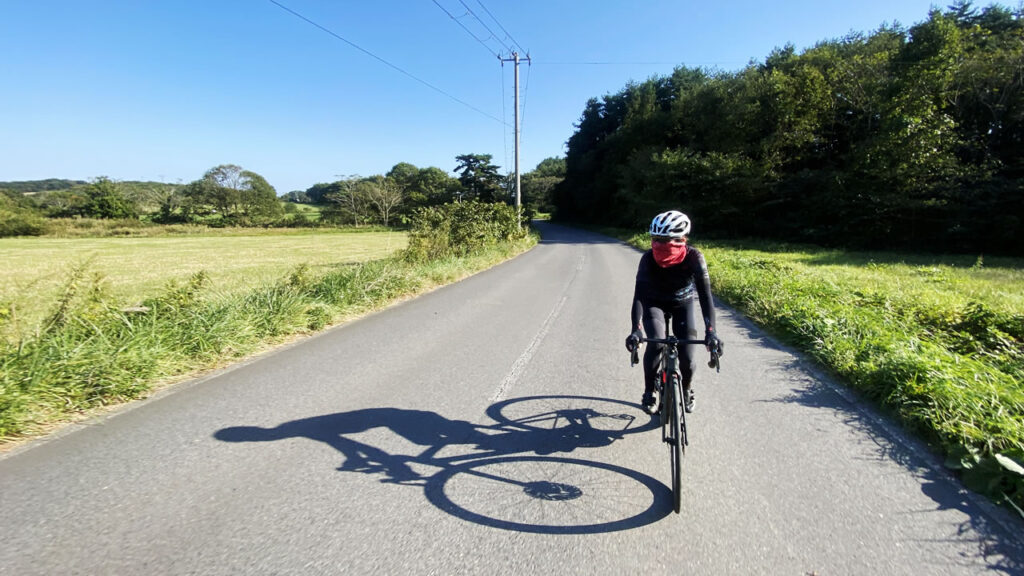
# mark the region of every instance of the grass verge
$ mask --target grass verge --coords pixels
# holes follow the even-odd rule
[[[139,306],[126,307],[124,302],[110,296],[101,282],[89,277],[85,266],[77,267],[68,277],[59,296],[38,330],[30,336],[0,343],[0,444],[44,432],[58,422],[66,421],[103,407],[145,396],[155,385],[221,366],[273,346],[299,334],[311,332],[476,273],[527,250],[536,243],[535,235],[500,243],[489,244],[460,257],[445,256],[423,261],[398,256],[348,266],[325,273],[315,273],[306,265],[296,267],[276,281],[245,291],[228,293],[210,291],[210,276],[198,271],[188,281],[174,283]]]
[[[848,384],[896,416],[907,427],[942,452],[948,468],[958,471],[967,487],[1014,507],[1020,514],[1024,504],[1024,262],[1014,259],[990,260],[987,264],[980,258],[843,252],[813,248],[762,244],[714,243],[699,245],[707,258],[716,295],[780,338],[813,356]],[[603,230],[641,249],[649,247],[649,237],[618,230]]]
[[[101,275],[110,298],[134,305],[157,294],[172,280],[182,281],[201,270],[209,275],[208,289],[222,291],[248,291],[282,277],[300,263],[308,263],[312,273],[325,273],[340,266],[384,258],[407,247],[408,233],[400,231],[379,230],[359,233],[329,229],[305,230],[205,229],[202,234],[177,235],[169,231],[164,236],[67,238],[40,237],[0,239],[0,260],[6,264],[0,270],[0,309],[7,311],[7,323],[0,318],[0,339],[15,339],[32,331],[47,315],[53,302],[58,300],[71,270],[86,267],[88,276]]]

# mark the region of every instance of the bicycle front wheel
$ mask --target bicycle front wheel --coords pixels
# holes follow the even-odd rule
[[[683,429],[681,422],[681,389],[679,380],[677,376],[673,376],[669,389],[671,390],[670,398],[665,399],[669,414],[670,428],[668,442],[670,449],[670,458],[672,481],[672,499],[674,512],[679,513],[681,508],[681,484],[683,449],[684,442]]]

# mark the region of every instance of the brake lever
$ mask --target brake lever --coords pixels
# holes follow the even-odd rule
[[[708,367],[716,369],[716,373],[720,373],[720,365],[719,354],[715,351],[711,351],[711,359],[708,363]]]

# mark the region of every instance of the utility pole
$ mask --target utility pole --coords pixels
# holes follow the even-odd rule
[[[498,57],[502,63],[509,61],[514,62],[515,66],[514,77],[514,106],[515,110],[514,121],[514,146],[515,168],[515,186],[517,218],[517,223],[521,228],[521,220],[522,216],[521,201],[520,164],[520,131],[519,124],[520,118],[519,95],[519,66],[521,59],[518,52],[512,52],[512,58],[507,59]],[[525,59],[528,63],[532,61],[527,53]]]

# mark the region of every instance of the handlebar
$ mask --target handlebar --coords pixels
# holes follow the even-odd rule
[[[674,346],[682,344],[705,344],[705,341],[701,339],[679,339],[674,336],[662,339],[641,337],[639,343],[647,343],[664,344]],[[707,367],[716,369],[716,372],[720,372],[720,355],[717,349],[710,351],[711,358]],[[631,352],[631,366],[635,366],[639,362],[638,347]]]
[[[674,336],[670,336],[667,338],[660,339],[654,338],[648,338],[644,337],[640,338],[640,343],[650,343],[676,345],[683,344],[704,344],[706,340],[700,339],[679,339]]]

